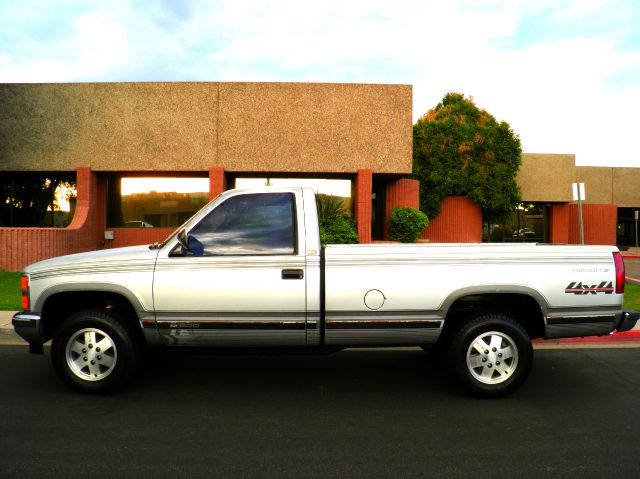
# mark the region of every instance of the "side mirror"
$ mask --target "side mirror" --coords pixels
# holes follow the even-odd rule
[[[178,243],[182,246],[183,250],[188,251],[188,241],[186,231],[183,227],[178,233],[177,236]]]
[[[193,236],[188,236],[187,241],[188,251],[194,255],[198,256],[202,256],[204,253],[204,245]]]
[[[186,230],[183,228],[177,233],[177,239],[182,249],[182,253],[184,256],[187,252],[197,256],[200,256],[204,254],[204,249],[203,244],[199,241],[193,236],[187,236]]]

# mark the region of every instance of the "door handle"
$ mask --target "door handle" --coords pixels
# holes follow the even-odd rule
[[[283,269],[282,272],[282,279],[303,279],[304,277],[303,270],[301,269]]]

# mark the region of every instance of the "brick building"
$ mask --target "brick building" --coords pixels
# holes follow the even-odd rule
[[[353,209],[361,242],[384,239],[393,206],[418,206],[418,183],[410,178],[412,158],[412,89],[407,85],[254,83],[203,83],[1,84],[0,93],[0,178],[4,186],[25,175],[49,175],[62,173],[73,177],[78,188],[71,221],[66,228],[0,226],[0,269],[16,270],[31,262],[58,255],[103,248],[149,243],[167,236],[176,227],[166,219],[184,220],[194,199],[185,197],[159,198],[154,210],[133,221],[124,221],[129,211],[144,211],[143,205],[123,204],[122,179],[139,177],[198,178],[206,182],[207,197],[212,199],[242,178],[321,178],[351,181]],[[523,192],[524,203],[507,225],[483,225],[480,208],[463,198],[448,198],[422,237],[430,242],[511,241],[578,243],[577,208],[571,197],[571,182],[585,182],[588,198],[583,210],[586,243],[614,244],[629,240],[629,213],[640,206],[640,194],[634,187],[640,179],[640,169],[576,167],[574,156],[525,154],[518,180]],[[163,208],[175,209],[164,215]]]

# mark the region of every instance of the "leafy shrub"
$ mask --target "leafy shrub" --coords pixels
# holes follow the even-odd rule
[[[359,243],[359,237],[357,233],[355,222],[350,218],[346,216],[339,216],[328,222],[320,224],[320,239],[322,244],[352,244]]]
[[[390,220],[390,232],[389,239],[393,241],[399,241],[403,243],[413,243],[420,235],[422,230],[427,227],[429,221],[427,215],[416,209],[408,207],[393,208]]]
[[[359,243],[359,239],[355,223],[350,216],[349,211],[345,205],[343,200],[335,196],[321,195],[317,195],[317,203],[320,231],[320,239],[322,244],[350,244]]]

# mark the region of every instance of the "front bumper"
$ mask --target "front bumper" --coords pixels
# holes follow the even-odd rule
[[[616,325],[614,329],[619,332],[625,332],[630,330],[635,327],[637,322],[640,318],[640,311],[624,310],[622,312],[616,320]]]
[[[39,314],[26,311],[14,315],[12,319],[12,324],[16,333],[26,341],[29,343],[31,353],[41,353],[44,340],[41,317]]]

